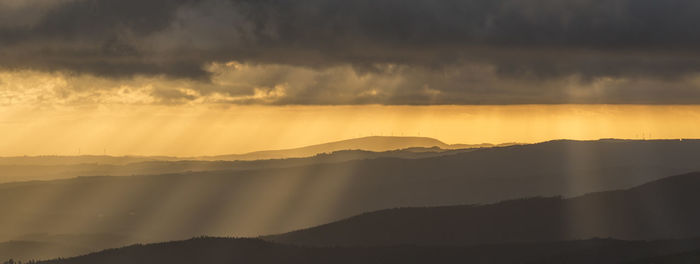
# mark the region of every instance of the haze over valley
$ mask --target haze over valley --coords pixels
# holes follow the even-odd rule
[[[585,141],[560,140],[533,144],[465,146],[471,148],[443,149],[451,146],[429,138],[382,137],[342,141],[342,150],[322,147],[338,145],[334,143],[302,148],[328,151],[310,157],[249,161],[214,161],[160,157],[37,157],[5,158],[3,162],[24,162],[24,168],[87,168],[83,173],[106,172],[95,176],[67,177],[73,172],[67,171],[56,180],[16,182],[0,184],[0,203],[6,215],[0,220],[0,226],[11,227],[2,229],[0,251],[4,258],[41,259],[76,255],[132,244],[186,239],[203,235],[221,237],[261,237],[270,241],[298,245],[390,246],[395,245],[470,246],[507,243],[565,241],[603,237],[624,240],[688,239],[693,237],[693,225],[682,226],[695,221],[681,214],[693,212],[690,208],[668,207],[662,210],[669,215],[640,215],[636,211],[613,219],[626,223],[637,217],[674,225],[677,230],[635,235],[600,217],[629,208],[644,208],[654,212],[669,203],[681,205],[683,199],[691,201],[696,198],[684,196],[682,190],[693,190],[697,173],[672,178],[688,179],[664,188],[662,192],[679,196],[664,196],[656,190],[637,191],[631,188],[671,176],[700,170],[700,166],[693,157],[700,154],[700,140],[607,140]],[[371,225],[349,226],[334,232],[333,224],[325,224],[360,215],[358,219],[371,218],[375,213],[364,216],[366,212],[407,207],[417,207],[426,209],[397,209],[395,218],[366,220]],[[373,235],[391,231],[381,226],[410,227],[418,218],[426,222],[410,229],[424,231],[413,235],[409,229],[383,235],[383,239],[395,239],[380,243],[357,240],[365,229]],[[628,188],[638,205],[620,204],[618,208],[605,208],[621,202],[606,201],[619,195],[603,192]],[[366,146],[347,144],[378,141],[400,149],[377,152],[362,150]],[[520,223],[501,223],[491,235],[485,225],[497,225],[496,217],[485,212],[493,210],[499,215],[513,214],[503,220],[516,220]],[[519,233],[520,228],[538,233],[500,240],[488,239]],[[527,226],[527,222],[555,229],[550,232],[540,228]],[[635,230],[651,229],[658,222],[652,222]],[[419,217],[420,210],[438,210]],[[656,199],[664,202],[646,204]],[[440,234],[452,233],[449,239]],[[586,220],[586,214],[597,218]],[[526,216],[542,218],[529,220]],[[434,224],[428,221],[447,221]]]
[[[546,263],[673,264],[700,263],[700,158],[700,0],[167,0],[0,0],[0,264],[226,264],[417,263],[538,264]]]

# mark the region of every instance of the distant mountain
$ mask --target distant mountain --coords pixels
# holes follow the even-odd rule
[[[425,247],[405,246],[383,247],[329,248],[311,248],[277,244],[250,239],[200,238],[184,241],[132,246],[118,249],[114,249],[79,257],[38,262],[42,264],[142,264],[188,264],[192,263],[213,264],[245,263],[249,264],[320,263],[348,264],[365,263],[401,264],[422,263],[446,263],[535,264],[552,263],[587,264],[591,263],[602,264],[618,263],[667,254],[672,254],[700,247],[700,240],[637,242],[602,239],[548,243],[489,245],[470,247]]]
[[[0,157],[0,183],[23,181],[64,179],[82,176],[120,176],[177,173],[197,171],[255,169],[275,168],[306,165],[317,163],[337,162],[384,157],[407,158],[425,158],[468,151],[481,148],[514,145],[510,143],[497,145],[489,144],[461,144],[449,145],[435,139],[424,137],[381,137],[377,136],[346,140],[293,149],[252,152],[253,153],[215,156],[187,157],[153,156],[98,156],[94,155],[72,156],[38,156]]]
[[[310,157],[262,160],[219,161],[162,159],[132,158],[102,157],[105,159],[90,156],[72,157],[29,157],[25,159],[4,158],[0,158],[0,183],[45,180],[65,179],[83,176],[120,176],[145,175],[210,171],[282,168],[324,163],[335,163],[356,160],[382,158],[393,158],[414,159],[449,155],[475,150],[470,149],[445,150],[437,147],[427,148],[415,148],[378,152],[359,150],[343,150],[330,153],[318,154]],[[13,159],[18,163],[11,166]],[[86,163],[74,163],[82,161]],[[61,165],[62,161],[67,163]]]
[[[279,150],[260,151],[243,154],[238,154],[202,157],[197,157],[197,159],[206,160],[250,160],[273,159],[307,157],[316,155],[322,153],[329,153],[344,150],[361,150],[377,152],[381,152],[404,149],[412,149],[432,148],[436,147],[442,149],[472,148],[489,147],[494,146],[490,144],[468,145],[464,144],[454,145],[450,145],[433,138],[423,137],[406,137],[384,136],[372,136],[332,142],[298,148]]]
[[[626,190],[596,193],[570,199],[550,198],[537,198],[508,201],[486,206],[462,206],[427,208],[412,208],[392,209],[369,213],[326,225],[265,238],[271,241],[303,245],[324,246],[373,246],[410,244],[415,245],[466,245],[573,240],[603,237],[631,240],[646,240],[700,237],[700,211],[697,204],[700,199],[700,172],[668,178]]]
[[[409,149],[414,152],[431,151],[435,148],[444,150],[455,149],[491,147],[498,146],[492,144],[460,144],[450,145],[436,139],[424,137],[372,136],[332,142],[290,149],[259,151],[241,154],[210,156],[177,157],[173,156],[118,156],[96,155],[62,156],[55,155],[33,156],[0,157],[0,166],[63,166],[88,164],[111,165],[124,165],[136,163],[159,161],[189,161],[198,160],[221,161],[279,159],[309,157],[321,154],[347,150],[359,150],[371,152],[382,152]],[[508,143],[499,145],[505,146],[514,144]]]
[[[671,175],[700,170],[700,140],[622,141],[604,140],[600,141],[553,141],[539,144],[481,149],[413,159],[393,158],[379,158],[262,169],[266,161],[245,169],[127,177],[87,177],[65,180],[0,184],[0,241],[14,240],[29,233],[74,234],[99,234],[104,233],[140,237],[152,241],[178,240],[200,235],[227,236],[253,236],[281,233],[324,224],[367,212],[391,208],[493,203],[503,200],[537,196],[574,195],[591,192],[628,188]],[[556,204],[557,199],[544,199]]]

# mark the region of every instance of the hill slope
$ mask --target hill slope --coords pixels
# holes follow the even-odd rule
[[[80,257],[40,262],[40,264],[81,264],[85,263],[116,264],[128,263],[133,264],[175,264],[196,263],[217,264],[240,263],[257,264],[304,263],[308,264],[321,263],[382,263],[386,264],[395,263],[407,264],[412,263],[487,263],[491,264],[552,263],[597,263],[602,264],[623,262],[653,256],[676,253],[693,248],[700,248],[700,240],[676,241],[635,242],[595,239],[597,240],[548,243],[493,245],[463,248],[457,247],[422,247],[402,246],[398,247],[324,248],[312,248],[283,245],[248,239],[201,238],[184,241],[145,245],[140,245],[105,251]]]
[[[263,169],[291,167],[325,163],[334,163],[355,160],[383,158],[397,158],[414,159],[449,155],[464,152],[473,151],[474,149],[445,150],[436,147],[432,148],[415,148],[378,152],[359,150],[345,150],[328,153],[319,154],[310,157],[263,160],[219,161],[195,160],[178,160],[174,158],[167,160],[130,159],[124,158],[125,163],[111,163],[121,159],[117,157],[105,157],[101,159],[94,159],[88,156],[74,157],[29,157],[25,159],[5,158],[0,158],[0,183],[24,181],[65,179],[83,176],[118,176],[145,175],[223,170],[240,170]]]
[[[305,245],[328,246],[367,246],[412,244],[417,245],[470,245],[515,242],[554,241],[608,237],[631,240],[645,240],[693,237],[700,236],[700,212],[697,208],[697,203],[700,199],[700,172],[668,178],[626,190],[597,193],[569,199],[551,198],[538,198],[517,200],[482,206],[463,206],[428,208],[412,208],[394,209],[365,214],[334,223],[266,238],[272,241]]]
[[[404,137],[382,136],[372,136],[332,142],[291,149],[262,151],[240,154],[225,155],[205,157],[199,157],[196,159],[213,160],[249,160],[272,159],[303,157],[313,156],[322,153],[329,153],[344,150],[361,150],[379,152],[412,148],[430,148],[437,147],[443,149],[451,149],[450,145],[436,139],[425,137]],[[468,148],[470,145],[459,145],[463,148]]]
[[[662,264],[660,263],[667,264],[695,264],[700,263],[700,250],[696,250],[694,251],[686,252],[661,256],[647,258],[631,262],[628,264]]]
[[[421,137],[381,137],[377,136],[345,140],[292,149],[263,151],[241,154],[193,157],[147,156],[95,156],[91,155],[75,156],[40,156],[0,157],[0,183],[24,181],[64,179],[83,176],[120,176],[177,173],[198,171],[256,169],[275,168],[366,159],[394,157],[395,158],[420,158],[440,156],[470,151],[476,149],[497,146],[490,144],[479,144],[475,145],[461,144],[449,145],[433,138]],[[505,146],[514,144],[500,144]]]
[[[450,145],[433,138],[423,137],[372,136],[338,141],[290,149],[259,151],[241,154],[210,156],[178,157],[170,156],[105,156],[93,155],[71,156],[30,156],[0,157],[0,166],[59,166],[89,164],[114,165],[123,165],[142,162],[161,161],[202,160],[225,161],[271,159],[280,159],[296,157],[309,157],[323,153],[328,153],[345,150],[361,150],[375,152],[381,152],[414,148],[418,151],[422,148],[458,149],[469,148],[492,147],[492,144],[479,144],[475,145],[463,144]]]
[[[286,232],[327,223],[371,211],[400,207],[437,206],[496,202],[501,200],[535,196],[572,195],[587,192],[627,188],[671,175],[700,170],[696,157],[700,156],[700,141],[596,141],[592,142],[558,141],[532,145],[484,149],[444,156],[416,159],[385,158],[272,169],[258,169],[128,177],[92,177],[44,182],[0,184],[0,207],[4,211],[0,221],[0,241],[12,240],[29,233],[73,234],[113,234],[142,237],[151,241],[178,240],[200,235],[231,236],[254,236]]]
[[[109,235],[59,235],[35,234],[17,238],[17,240],[4,242],[0,242],[0,261],[11,259],[20,260],[43,259],[48,259],[60,257],[82,255],[102,250],[108,248],[122,247],[131,244],[126,241],[133,241],[134,239],[124,237]]]

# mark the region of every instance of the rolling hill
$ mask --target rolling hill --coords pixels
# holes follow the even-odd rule
[[[583,193],[628,188],[671,175],[700,170],[700,165],[695,158],[700,154],[700,140],[635,141],[603,140],[599,141],[555,141],[531,145],[490,148],[415,159],[383,158],[312,164],[279,168],[212,171],[128,177],[85,177],[63,180],[0,184],[0,207],[4,211],[0,223],[0,241],[14,240],[30,233],[69,234],[113,234],[130,237],[137,236],[147,241],[179,240],[201,235],[224,236],[255,236],[286,232],[324,224],[367,212],[391,208],[483,204],[524,197],[564,195],[568,197]],[[543,199],[552,204],[562,203],[556,199]]]
[[[693,264],[700,263],[700,250],[695,250],[693,251],[685,252],[681,253],[673,254],[662,256],[651,257],[640,260],[633,261],[628,264]]]
[[[360,150],[346,150],[329,153],[318,154],[311,157],[263,160],[237,161],[172,160],[158,160],[129,163],[120,165],[93,163],[58,165],[0,165],[0,183],[21,182],[43,180],[53,180],[89,176],[121,176],[148,175],[172,173],[180,173],[231,170],[229,171],[295,167],[315,164],[334,163],[356,160],[383,158],[391,158],[414,159],[449,155],[475,150],[470,149],[444,150],[436,148],[416,148],[379,152],[375,152]]]
[[[470,145],[464,144],[450,145],[433,138],[423,137],[407,137],[385,136],[372,136],[332,142],[291,149],[260,151],[242,154],[196,157],[196,159],[203,160],[226,160],[230,161],[237,160],[250,160],[273,159],[293,158],[313,156],[322,153],[330,153],[343,150],[362,150],[376,152],[381,152],[404,149],[434,148],[435,147],[442,149],[459,149],[472,148],[491,147],[495,145],[487,144]]]
[[[556,263],[586,264],[591,263],[608,264],[630,261],[656,256],[676,253],[700,247],[700,240],[639,242],[602,239],[547,243],[489,245],[470,247],[426,247],[406,246],[384,247],[328,248],[301,247],[271,243],[252,239],[199,238],[182,241],[145,245],[138,245],[104,251],[79,257],[38,262],[37,264],[85,264],[89,263],[114,264],[146,264],[183,264],[187,263],[218,264],[238,263],[259,264],[304,263],[308,264],[321,263],[381,263],[385,264],[398,263],[404,264],[417,263],[487,263],[491,264]]]
[[[101,156],[49,156],[27,157],[0,157],[0,183],[23,181],[64,179],[82,176],[124,176],[222,170],[263,169],[299,166],[320,163],[329,163],[363,159],[384,158],[406,158],[410,159],[431,157],[466,152],[483,147],[492,146],[488,144],[476,145],[455,145],[461,149],[442,149],[436,145],[444,147],[449,146],[434,139],[425,138],[377,137],[356,139],[301,148],[300,152],[291,149],[289,153],[296,153],[301,155],[287,155],[287,150],[277,151],[269,151],[247,154],[204,157],[181,157],[151,156],[145,157],[129,156],[123,157]],[[362,148],[383,149],[382,146],[393,150],[374,151],[364,150]],[[390,147],[405,147],[409,148],[393,149]],[[382,142],[386,144],[376,145]],[[431,147],[420,147],[435,145]]]
[[[491,147],[498,146],[491,144],[458,144],[450,145],[436,139],[425,137],[372,136],[325,143],[290,149],[257,151],[248,153],[211,156],[176,157],[172,156],[111,156],[91,155],[69,156],[28,156],[0,157],[0,166],[12,165],[17,166],[37,165],[46,166],[92,164],[111,165],[124,165],[134,163],[158,161],[202,160],[225,161],[246,160],[277,159],[309,157],[324,153],[330,153],[345,150],[362,150],[372,152],[382,152],[406,149],[413,149],[418,153],[424,149],[431,149],[436,147],[444,150],[455,149]],[[500,146],[514,145],[513,143],[497,145]]]
[[[369,213],[321,226],[265,238],[276,242],[317,246],[379,246],[408,244],[413,245],[466,245],[556,241],[607,237],[629,240],[675,239],[679,238],[700,237],[700,214],[696,202],[700,200],[700,173],[692,173],[668,178],[625,190],[595,193],[569,199],[553,198],[536,198],[515,200],[482,206],[461,206],[426,208],[408,208],[392,209]]]
[[[0,243],[0,261],[11,259],[20,260],[43,259],[50,259],[65,256],[77,256],[99,251],[108,248],[122,247],[131,244],[126,242],[134,239],[111,235],[60,235],[34,234],[17,238],[17,240],[9,241]]]

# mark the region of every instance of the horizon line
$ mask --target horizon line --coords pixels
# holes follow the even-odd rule
[[[134,157],[138,158],[155,157],[181,159],[185,160],[189,158],[202,158],[235,155],[245,155],[270,151],[280,151],[291,150],[351,140],[375,137],[398,138],[418,138],[433,139],[441,142],[447,145],[493,145],[490,147],[476,147],[479,148],[488,148],[507,147],[515,145],[533,145],[558,141],[572,141],[583,142],[608,141],[616,140],[623,141],[669,141],[700,140],[700,138],[617,138],[611,137],[607,138],[587,139],[562,138],[531,142],[505,142],[493,143],[489,142],[475,143],[448,143],[434,137],[424,136],[364,136],[362,137],[350,138],[296,147],[276,149],[263,149],[249,152],[239,153],[210,154],[190,155],[173,155],[151,154],[120,154],[116,155],[100,154],[84,154],[72,155],[50,154],[28,155],[0,155],[0,159],[7,158],[27,158],[50,157],[71,157],[75,158],[82,157],[104,157],[123,158]],[[347,149],[330,152],[333,153],[340,151],[355,150],[359,150],[379,153],[388,151],[403,150],[408,148],[397,149],[382,151],[375,151],[359,149]],[[508,146],[498,146],[504,144],[513,144]],[[468,148],[456,148],[459,149],[470,149]]]

